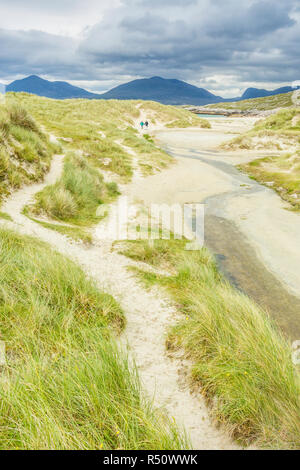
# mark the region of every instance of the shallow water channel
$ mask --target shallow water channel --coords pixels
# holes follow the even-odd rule
[[[209,159],[216,152],[210,151],[201,151],[197,149],[191,149],[183,154],[170,149],[166,145],[165,150],[175,158],[190,158],[200,160],[204,163],[211,165],[234,178],[235,184],[233,191],[210,197],[198,203],[205,203],[205,244],[215,256],[220,270],[235,287],[252,298],[269,313],[287,337],[297,341],[300,337],[300,298],[290,292],[274,274],[268,270],[249,240],[242,233],[234,222],[222,216],[223,209],[226,201],[240,195],[244,186],[249,185],[249,192],[255,192],[266,191],[265,187],[251,180],[232,165],[224,162]]]

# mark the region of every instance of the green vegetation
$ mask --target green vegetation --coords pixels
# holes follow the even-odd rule
[[[255,131],[267,130],[283,132],[292,134],[300,132],[300,108],[289,108],[291,109],[281,110],[265,119],[257,122],[254,127]]]
[[[186,110],[151,102],[107,100],[53,100],[23,93],[8,93],[7,98],[8,102],[19,103],[29,111],[40,124],[60,138],[64,146],[70,150],[82,150],[85,157],[101,168],[112,172],[124,183],[131,179],[133,172],[132,155],[125,150],[122,145],[127,146],[137,152],[137,158],[142,170],[146,173],[157,171],[169,164],[172,160],[165,152],[156,147],[151,140],[146,141],[137,131],[134,127],[136,122],[139,118],[141,110],[147,114],[150,124],[159,121],[172,127],[176,120],[178,126],[195,126],[202,127],[208,125],[207,121],[199,118]]]
[[[229,432],[246,444],[255,441],[256,445],[271,448],[299,449],[300,443],[300,377],[292,363],[290,346],[266,313],[247,297],[234,289],[218,272],[215,262],[206,249],[189,252],[185,251],[185,242],[176,240],[155,240],[152,246],[146,241],[122,242],[120,252],[136,260],[140,260],[155,266],[163,266],[169,269],[170,276],[157,275],[152,272],[135,270],[146,285],[158,284],[167,289],[174,299],[183,315],[181,320],[168,332],[167,347],[170,351],[184,350],[186,356],[193,361],[192,378],[193,384],[201,386],[202,393],[211,404],[213,413],[218,421],[227,427]]]
[[[222,148],[234,150],[239,149],[251,149],[262,150],[267,149],[283,150],[290,146],[294,145],[299,146],[300,142],[300,108],[288,108],[290,109],[281,110],[265,119],[257,121],[254,126],[253,129],[229,142],[222,144]]]
[[[292,92],[282,94],[265,97],[245,100],[234,102],[223,102],[206,106],[207,108],[233,110],[249,111],[262,110],[260,111],[270,110],[278,108],[284,108],[289,107],[293,105],[291,97],[292,97]]]
[[[200,118],[200,117],[181,107],[162,105],[157,102],[150,102],[146,101],[141,103],[139,108],[149,115],[152,123],[156,123],[156,121],[163,123],[166,127],[171,128],[185,128],[189,127],[210,128],[211,126],[208,120]]]
[[[19,188],[24,184],[28,184],[42,179],[44,175],[49,169],[51,158],[55,150],[57,150],[56,146],[50,143],[48,138],[38,127],[36,123],[33,119],[22,106],[11,103],[9,105],[0,105],[0,202],[14,190]]]
[[[186,448],[187,444],[172,423],[146,401],[141,394],[141,387],[135,367],[130,365],[126,354],[117,348],[114,338],[123,328],[125,321],[121,309],[112,297],[99,291],[77,266],[35,239],[18,235],[13,232],[0,229],[0,261],[1,267],[0,320],[1,340],[5,342],[7,364],[0,368],[1,387],[0,392],[0,449],[177,449]]]
[[[108,202],[118,194],[117,186],[113,183],[105,184],[102,176],[98,169],[96,168],[83,157],[74,153],[70,153],[65,159],[63,171],[61,178],[53,185],[45,187],[41,192],[36,195],[36,203],[30,207],[30,213],[38,215],[45,214],[53,219],[83,226],[87,226],[95,223],[101,219],[97,214],[97,210],[100,204],[104,202]]]
[[[0,218],[7,220],[12,221],[12,219],[10,215],[4,212],[0,211]]]
[[[296,151],[298,152],[286,154],[279,156],[274,156],[257,159],[246,164],[240,165],[238,168],[244,171],[257,181],[275,189],[282,198],[290,203],[293,209],[299,211],[300,209],[300,150]]]

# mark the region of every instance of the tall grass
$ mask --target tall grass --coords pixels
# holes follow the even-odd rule
[[[38,214],[45,214],[54,219],[69,222],[78,225],[90,225],[100,220],[96,213],[100,204],[107,202],[112,198],[118,194],[117,186],[105,183],[101,174],[97,168],[90,163],[83,157],[77,154],[70,153],[65,159],[62,177],[54,185],[48,186],[36,195],[36,203],[31,208],[31,212]]]
[[[135,366],[131,365],[125,352],[119,350],[113,337],[122,330],[125,322],[122,310],[112,297],[99,291],[91,280],[87,279],[80,268],[35,239],[20,236],[12,232],[0,229],[0,322],[1,340],[5,342],[7,364],[0,369],[0,449],[168,449],[181,448],[187,444],[176,428],[162,413],[155,411],[143,396]]]
[[[36,181],[41,180],[49,168],[52,155],[57,150],[55,145],[50,143],[47,136],[40,130],[34,120],[22,106],[15,103],[1,106],[0,111],[0,201],[14,190],[25,184]]]
[[[138,271],[141,278],[148,284],[158,283],[170,292],[183,315],[181,320],[170,330],[166,346],[171,350],[183,349],[185,353],[193,362],[192,381],[200,386],[203,393],[212,406],[212,410],[217,420],[228,428],[229,432],[246,444],[256,440],[256,445],[272,448],[300,449],[300,376],[292,362],[290,345],[266,313],[247,297],[234,289],[218,272],[214,261],[206,249],[189,253],[184,250],[184,243],[172,240],[168,241],[158,240],[151,246],[145,241],[127,243],[122,251],[128,256],[155,265],[161,265],[162,261],[169,268],[171,275],[167,277],[146,272]]]

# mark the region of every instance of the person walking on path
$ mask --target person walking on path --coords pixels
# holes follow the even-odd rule
[[[149,124],[149,123],[146,119],[145,123],[144,123],[146,128],[148,128]]]
[[[142,130],[143,130],[144,124],[143,120],[142,122],[141,120],[140,125]]]

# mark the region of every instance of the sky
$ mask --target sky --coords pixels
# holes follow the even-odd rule
[[[134,79],[155,76],[180,79],[225,97],[239,96],[245,89],[252,86],[270,89],[289,84],[300,79],[300,0],[96,0],[0,0],[0,81],[4,83],[33,74],[52,80],[64,80],[93,91],[102,92],[120,84]]]

